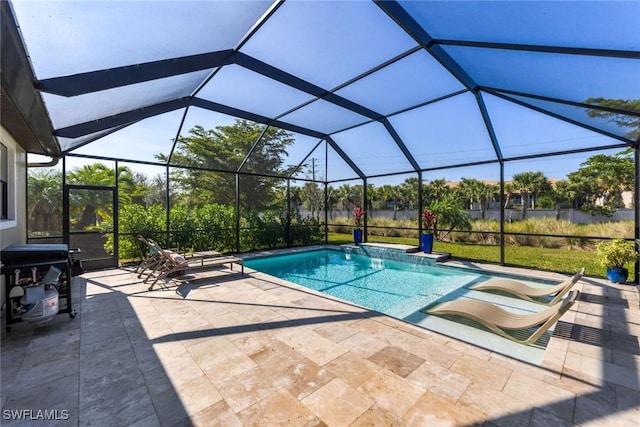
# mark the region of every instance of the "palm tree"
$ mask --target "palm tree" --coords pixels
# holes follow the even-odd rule
[[[393,201],[393,220],[397,220],[397,213],[400,203],[400,192],[398,186],[388,185],[383,185],[380,189],[382,198],[385,202],[385,207],[387,206],[389,201]]]
[[[523,172],[514,175],[511,184],[511,188],[517,192],[519,192],[522,198],[522,220],[526,219],[526,214],[529,207],[535,209],[535,196],[549,188],[549,182],[542,172]]]
[[[400,186],[400,191],[403,202],[403,207],[406,209],[418,209],[418,178],[407,178]]]
[[[62,233],[62,175],[59,170],[47,169],[29,169],[28,184],[28,220],[30,232],[39,232],[46,231],[50,234],[55,234]]]
[[[575,187],[570,181],[566,180],[559,180],[553,185],[553,189],[550,194],[554,203],[556,214],[556,220],[560,220],[560,211],[563,203],[567,202],[571,203],[577,194]]]
[[[102,219],[109,221],[111,216],[108,211],[100,212],[103,207],[110,206],[109,200],[104,198],[108,195],[103,191],[81,190],[73,193],[73,195],[70,199],[70,217],[79,218],[74,226],[79,230],[85,230],[94,226],[100,223]],[[115,182],[115,176],[112,168],[110,168],[100,163],[96,163],[76,168],[67,175],[67,182],[71,184],[101,186],[114,186]],[[81,211],[80,215],[77,214],[80,209]]]

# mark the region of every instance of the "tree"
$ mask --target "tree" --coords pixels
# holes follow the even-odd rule
[[[201,126],[197,126],[190,130],[188,136],[181,137],[171,158],[171,164],[185,166],[189,168],[175,168],[171,173],[171,179],[181,192],[181,202],[190,207],[210,203],[219,203],[230,205],[235,204],[235,173],[251,151],[250,157],[240,171],[248,173],[240,176],[240,196],[242,205],[246,208],[260,210],[269,208],[272,202],[277,182],[272,179],[257,174],[277,176],[287,176],[293,167],[284,164],[287,147],[294,142],[293,135],[285,130],[270,127],[265,130],[265,126],[243,120],[237,120],[233,125],[218,126],[214,129],[206,130]],[[167,161],[169,156],[159,153],[156,158],[162,161]],[[261,136],[260,142],[254,146]]]
[[[589,109],[587,112],[588,116],[594,118],[603,118],[620,126],[630,128],[630,131],[623,136],[635,141],[640,135],[640,118],[636,115],[629,115],[596,109]],[[600,97],[596,98],[588,98],[585,103],[618,110],[640,112],[640,99],[630,99],[626,100],[620,99],[608,99]]]
[[[631,148],[613,155],[598,154],[590,157],[580,165],[580,169],[568,175],[569,180],[577,189],[581,197],[580,209],[593,214],[611,215],[617,208],[624,207],[622,196],[623,191],[630,191],[634,189],[635,169]]]
[[[388,201],[392,201],[393,209],[393,220],[397,220],[397,212],[400,206],[400,201],[401,195],[400,189],[396,186],[388,185],[384,185],[380,188],[381,198],[385,203],[385,209],[388,205]]]
[[[28,202],[28,226],[30,232],[46,232],[49,234],[62,234],[62,175],[61,171],[52,169],[29,169],[27,198]]]
[[[473,209],[477,206],[481,213],[481,219],[485,220],[488,205],[498,191],[498,186],[489,184],[473,178],[469,179],[463,177],[457,189],[458,194],[462,199],[464,203],[469,209]]]
[[[69,199],[70,221],[77,230],[87,230],[102,224],[108,229],[112,227],[113,205],[108,193],[103,191],[85,190],[78,190],[73,192]],[[71,171],[67,176],[67,184],[110,187],[115,186],[115,174],[113,169],[101,163],[92,163],[94,164],[84,165]],[[124,172],[125,168],[120,168],[118,172]]]
[[[418,209],[418,178],[411,178],[407,178],[400,186],[400,193],[401,199],[403,203],[403,209]]]
[[[551,187],[547,179],[542,172],[523,172],[514,175],[511,183],[510,184],[512,191],[520,193],[522,200],[522,219],[525,220],[527,211],[529,207],[535,209],[535,197],[542,192],[546,191]]]
[[[554,203],[554,207],[556,212],[556,220],[560,220],[560,212],[563,202],[570,206],[572,201],[574,200],[577,195],[575,185],[568,180],[560,180],[554,183],[552,191],[549,192],[549,194]]]

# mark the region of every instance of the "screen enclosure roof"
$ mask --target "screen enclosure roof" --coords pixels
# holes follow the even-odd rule
[[[55,142],[55,150],[31,150],[41,154],[77,153],[144,162],[157,162],[156,154],[165,153],[170,164],[175,142],[197,124],[209,129],[240,119],[292,132],[296,141],[287,149],[287,163],[301,165],[326,141],[326,160],[344,163],[350,172],[324,177],[328,180],[381,176],[480,163],[632,145],[638,139],[640,115],[640,2],[500,1],[114,1],[15,1],[3,4],[3,21],[3,74],[19,76],[2,84],[9,94],[27,76],[35,94],[31,103],[45,113],[30,115],[38,122],[37,137]],[[8,63],[5,31],[21,42],[24,60]],[[14,103],[21,109],[20,96],[13,96]]]

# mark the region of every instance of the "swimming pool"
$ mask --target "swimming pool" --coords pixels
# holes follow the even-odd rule
[[[351,254],[336,250],[323,249],[299,253],[250,259],[244,262],[245,266],[274,276],[398,318],[404,318],[433,303],[453,299],[459,295],[471,292],[468,288],[471,284],[486,280],[491,277],[472,270],[426,265],[419,265],[411,263]]]
[[[470,285],[496,277],[473,269],[421,264],[363,256],[332,249],[320,249],[288,254],[249,258],[244,260],[244,266],[338,298],[415,324],[436,332],[537,365],[542,362],[544,350],[553,331],[552,326],[534,346],[527,346],[505,339],[466,319],[427,315],[424,311],[425,307],[459,298],[477,299],[490,302],[513,312],[530,313],[541,311],[545,306],[509,296],[469,289]],[[549,282],[508,275],[531,285],[539,286]]]

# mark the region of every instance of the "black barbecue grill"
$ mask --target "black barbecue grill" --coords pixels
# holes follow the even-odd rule
[[[6,328],[8,332],[12,324],[23,321],[12,309],[11,290],[16,286],[23,286],[27,284],[32,284],[34,274],[36,278],[36,283],[42,280],[43,276],[49,271],[50,267],[55,267],[62,271],[59,280],[58,290],[60,305],[58,314],[68,313],[70,318],[74,318],[76,314],[72,306],[71,287],[74,261],[71,256],[78,250],[70,251],[67,244],[13,244],[1,250],[2,272],[5,278],[5,294],[7,306],[5,310],[6,316]]]

